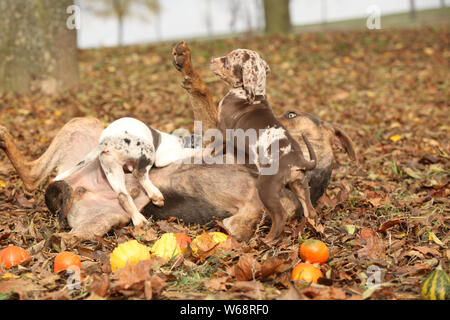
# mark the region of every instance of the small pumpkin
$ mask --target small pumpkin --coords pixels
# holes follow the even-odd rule
[[[5,248],[0,251],[0,265],[4,264],[2,265],[7,269],[24,262],[30,260],[29,254],[26,250],[22,248],[17,246],[12,245]]]
[[[186,252],[189,245],[192,241],[187,235],[180,233],[166,233],[161,236],[161,238],[157,240],[151,249],[152,254],[163,258],[169,260],[180,256]]]
[[[328,260],[329,256],[329,251],[326,245],[321,240],[310,239],[303,242],[300,247],[299,252],[301,259],[306,262],[311,263],[324,263]]]
[[[307,263],[300,263],[296,265],[296,266],[293,270],[291,276],[292,280],[304,280],[308,282],[317,283],[318,279],[323,277],[323,275],[320,269],[311,264]]]
[[[79,257],[75,254],[71,252],[65,251],[58,253],[54,260],[54,272],[59,272],[65,270],[67,270],[73,267],[78,267],[76,268],[81,269],[81,261]]]
[[[434,270],[434,271],[430,273],[422,283],[420,288],[420,292],[422,297],[427,300],[446,300],[450,299],[450,278],[448,274],[444,271],[440,265]]]
[[[110,256],[110,263],[113,274],[119,269],[124,268],[128,262],[132,266],[136,265],[139,261],[150,259],[150,255],[149,248],[135,240],[131,240],[123,243],[116,247],[113,251]]]

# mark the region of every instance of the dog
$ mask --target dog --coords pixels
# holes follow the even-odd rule
[[[226,137],[226,144],[233,143],[236,149],[244,148],[246,157],[255,159],[259,175],[258,180],[258,192],[261,200],[268,211],[272,220],[272,226],[265,240],[272,241],[279,237],[287,220],[287,215],[280,201],[280,191],[287,185],[294,191],[302,204],[305,216],[310,219],[315,218],[315,211],[311,202],[309,187],[305,175],[305,171],[314,169],[318,163],[313,149],[307,138],[303,134],[302,138],[308,149],[310,160],[306,160],[298,143],[275,116],[266,98],[265,90],[266,74],[270,72],[270,68],[257,52],[246,49],[236,49],[225,56],[212,59],[210,66],[214,74],[231,86],[230,90],[219,103],[218,118],[218,128]],[[236,146],[235,137],[230,138],[226,131],[230,129],[236,131],[240,130],[246,132],[250,129],[259,130],[255,141],[245,142],[243,146]],[[276,163],[276,171],[264,175],[264,169],[268,168],[267,163],[272,164]],[[262,163],[261,159],[265,159],[266,164]]]
[[[126,188],[124,168],[132,173],[155,205],[164,206],[164,198],[160,190],[154,186],[149,177],[149,172],[152,166],[163,167],[179,159],[183,154],[183,147],[177,137],[153,129],[137,119],[126,117],[114,121],[102,131],[97,147],[87,154],[84,159],[72,168],[56,176],[54,181],[60,181],[66,179],[94,161],[98,159],[109,184],[118,197],[119,203],[131,217],[133,224],[137,226],[148,221],[138,210]],[[61,221],[65,216],[60,216]]]

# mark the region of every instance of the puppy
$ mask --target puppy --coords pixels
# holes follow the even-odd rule
[[[308,150],[310,159],[309,161],[304,158],[300,146],[275,116],[266,99],[265,88],[266,75],[270,70],[268,65],[256,52],[245,49],[238,49],[233,51],[226,56],[217,58],[211,60],[211,71],[232,87],[226,96],[219,102],[218,128],[226,139],[227,146],[230,142],[235,146],[235,151],[245,151],[246,161],[251,158],[256,159],[256,165],[259,174],[257,184],[258,192],[261,200],[271,216],[272,224],[270,231],[266,238],[267,241],[273,241],[280,235],[287,220],[287,214],[280,201],[280,193],[287,183],[300,200],[306,217],[311,218],[315,216],[315,212],[311,202],[309,188],[305,175],[305,171],[314,169],[317,163],[314,151],[307,138],[302,136]],[[241,146],[235,144],[236,136],[231,137],[227,131],[231,129],[236,133],[240,130],[246,132],[250,129],[258,130],[256,141],[252,142],[250,138]],[[266,174],[262,171],[274,165],[277,170]]]
[[[139,212],[126,188],[124,168],[130,171],[138,181],[154,204],[158,206],[164,206],[164,197],[158,188],[153,185],[149,178],[149,171],[152,166],[161,167],[166,166],[182,157],[184,148],[177,137],[159,131],[149,127],[139,120],[125,117],[114,121],[102,131],[97,147],[87,154],[85,158],[74,167],[58,175],[53,181],[64,180],[98,158],[103,171],[112,189],[118,196],[119,203],[130,216],[134,225],[140,225],[148,220]],[[64,219],[64,216],[60,216],[60,220]]]

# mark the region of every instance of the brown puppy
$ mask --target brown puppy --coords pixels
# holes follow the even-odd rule
[[[266,240],[271,241],[276,239],[282,232],[288,216],[280,202],[280,192],[288,184],[298,197],[302,205],[305,216],[310,219],[315,217],[315,211],[311,203],[309,188],[305,175],[305,171],[314,169],[317,164],[315,153],[306,137],[302,137],[307,147],[310,157],[309,161],[304,158],[300,145],[277,119],[267,101],[265,93],[265,87],[266,75],[270,70],[267,64],[256,52],[245,49],[238,49],[233,51],[226,56],[217,58],[211,60],[211,70],[220,78],[232,87],[228,94],[219,103],[218,127],[225,139],[227,145],[232,145],[237,152],[245,152],[246,163],[251,163],[254,159],[259,175],[257,185],[259,196],[270,215],[272,220],[272,226]],[[245,137],[239,141],[239,135],[245,132]]]

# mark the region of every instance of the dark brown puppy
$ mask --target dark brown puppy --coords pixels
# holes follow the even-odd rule
[[[258,195],[272,218],[272,226],[266,240],[271,241],[276,239],[282,232],[288,216],[280,202],[280,192],[287,185],[295,192],[302,205],[305,216],[310,219],[315,217],[315,211],[311,203],[309,188],[305,175],[305,171],[315,169],[317,161],[314,151],[306,137],[302,137],[308,149],[310,160],[306,160],[298,143],[277,119],[267,101],[265,93],[265,85],[266,75],[270,70],[267,64],[256,52],[245,49],[237,49],[225,56],[211,60],[211,69],[216,75],[229,84],[232,88],[219,104],[218,128],[222,133],[227,146],[232,145],[237,152],[244,152],[247,164],[255,164],[259,174],[257,183]],[[244,133],[244,139],[236,135]]]

